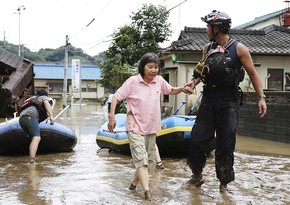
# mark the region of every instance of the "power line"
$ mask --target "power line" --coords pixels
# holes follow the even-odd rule
[[[88,48],[83,50],[84,51],[90,50],[91,49],[101,44],[102,43],[111,41],[116,39],[122,36],[117,36],[117,37],[107,40],[102,40],[92,46]],[[187,1],[188,0],[184,0],[184,1],[169,9],[169,11],[168,9],[166,13],[168,13],[174,9],[178,7]],[[160,5],[164,3],[166,0],[163,0],[163,1]],[[112,36],[113,35],[110,35],[106,37]]]
[[[113,40],[115,40],[121,37],[122,37],[122,35],[118,35],[120,36],[117,36],[113,38],[105,40],[102,40],[97,43],[94,45],[82,51],[86,51],[91,49],[101,44],[102,43],[109,42]],[[113,35],[110,35],[106,37],[110,37]]]
[[[121,36],[114,37],[116,38],[108,39],[107,40],[105,39],[112,36],[112,34],[100,40],[95,43],[91,43],[94,44],[90,47],[85,49],[83,49],[83,51],[87,51],[92,49],[101,44],[107,42],[114,40],[120,37]],[[74,37],[80,33],[86,28],[92,24],[96,19],[97,18],[93,18],[82,30],[75,34],[71,37],[70,38],[70,39]],[[167,10],[167,14],[168,13],[174,9],[178,7],[187,1],[188,0],[184,0],[184,1]],[[103,9],[100,13],[99,15],[103,13],[111,3],[113,1],[111,0],[108,3]],[[166,2],[166,0],[163,0],[160,5]],[[75,51],[70,51],[73,52],[77,52]]]
[[[70,39],[71,39],[79,34],[89,26],[96,20],[96,17],[94,18],[83,28],[78,32],[72,35],[71,35]],[[99,15],[103,13],[105,11],[112,1],[113,0],[110,0],[108,3],[102,10],[99,14]]]
[[[72,35],[70,38],[71,39],[79,34],[91,24],[95,19],[96,18],[93,19],[82,29],[78,32]]]
[[[178,7],[187,1],[188,0],[184,0],[184,1],[180,3],[168,10],[167,11],[168,14],[169,12],[177,7]]]

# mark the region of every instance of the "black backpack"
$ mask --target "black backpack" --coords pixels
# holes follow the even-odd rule
[[[212,43],[208,48],[207,54],[204,59],[200,62],[198,64],[195,68],[194,73],[195,78],[201,77],[202,81],[206,84],[210,86],[219,87],[231,87],[238,86],[239,82],[243,81],[245,73],[244,69],[234,69],[228,67],[227,51],[226,49],[235,41],[231,38],[225,46],[219,46],[215,47]]]
[[[36,107],[37,110],[39,114],[39,122],[41,122],[48,118],[47,112],[43,103],[44,102],[39,102],[38,97],[39,96],[33,96],[24,101],[19,109],[19,110],[18,114],[19,113],[28,107],[32,106]]]

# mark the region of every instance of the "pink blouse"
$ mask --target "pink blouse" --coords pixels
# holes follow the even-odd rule
[[[126,99],[127,105],[127,116],[126,131],[135,131],[142,135],[153,134],[161,130],[161,118],[160,101],[161,95],[167,95],[172,91],[172,87],[162,76],[158,75],[149,83],[145,82],[140,74],[138,74],[127,79],[124,83],[117,91],[115,95],[118,101]]]

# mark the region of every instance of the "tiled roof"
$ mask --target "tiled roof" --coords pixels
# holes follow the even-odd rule
[[[271,25],[259,30],[231,29],[229,35],[233,38],[237,40],[247,46],[251,54],[270,55],[290,55],[290,29],[275,25]],[[199,53],[203,51],[203,46],[209,42],[207,35],[206,28],[200,28],[186,27],[181,33],[178,40],[173,42],[169,47],[162,51],[162,53],[171,52],[180,52]]]
[[[0,49],[0,65],[6,68],[10,71],[14,71],[23,64],[23,58],[19,57],[19,56],[12,53],[3,49]]]
[[[249,22],[243,24],[236,27],[233,28],[235,29],[245,29],[247,28],[255,25],[268,20],[272,18],[277,17],[283,14],[287,11],[286,9],[282,9],[282,10],[277,11],[269,14],[258,17],[257,17],[253,20]]]
[[[34,67],[35,79],[64,79],[64,65],[54,64],[35,64]],[[81,68],[81,76],[82,80],[99,80],[101,79],[100,74],[100,68],[97,66],[86,65],[82,65]],[[68,75],[67,74],[67,79],[71,79],[71,65],[68,65],[67,71]]]

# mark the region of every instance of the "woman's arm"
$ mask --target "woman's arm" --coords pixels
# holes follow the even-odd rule
[[[115,114],[115,110],[118,102],[116,97],[114,96],[116,95],[114,95],[111,102],[110,111],[108,126],[109,131],[112,132],[113,132],[116,125]]]
[[[43,102],[46,110],[50,118],[50,123],[53,124],[54,124],[54,116],[53,118],[52,108],[48,100],[44,100]]]
[[[193,91],[190,86],[184,86],[182,87],[172,87],[172,89],[170,93],[168,94],[174,95],[178,94],[182,92],[186,93],[187,94],[193,94]]]

